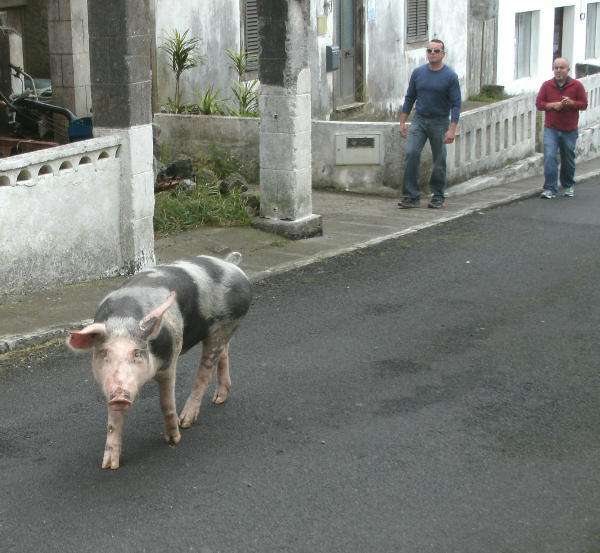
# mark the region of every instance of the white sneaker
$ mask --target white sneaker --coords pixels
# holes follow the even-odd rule
[[[574,187],[572,186],[570,187],[568,187],[564,188],[563,195],[566,197],[574,197]]]
[[[545,199],[552,199],[556,197],[556,194],[550,190],[549,189],[545,189],[541,192],[540,197],[540,198]]]

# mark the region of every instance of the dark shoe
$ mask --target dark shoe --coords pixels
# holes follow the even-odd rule
[[[445,205],[444,200],[440,198],[432,198],[432,199],[428,204],[428,208],[437,209],[443,208]]]
[[[406,198],[406,197],[398,203],[398,206],[403,209],[416,208],[420,207],[420,199],[418,198]]]

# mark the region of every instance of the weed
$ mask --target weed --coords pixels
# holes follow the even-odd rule
[[[167,165],[171,162],[172,157],[170,151],[169,145],[167,142],[161,141],[160,143],[160,147],[159,160],[162,164]]]
[[[243,175],[245,173],[243,163],[224,149],[217,146],[213,145],[208,153],[199,158],[197,161],[197,166],[213,171],[218,178],[222,179],[232,173],[239,173]]]
[[[222,226],[241,226],[250,225],[251,217],[248,213],[246,200],[239,192],[235,191],[225,197],[221,195],[218,184],[201,184],[190,190],[178,185],[170,190],[160,192],[155,195],[154,230],[159,234],[169,234],[197,228],[203,225]]]
[[[485,85],[481,87],[481,91],[477,94],[469,97],[468,99],[472,101],[485,102],[494,102],[499,101],[510,98],[512,96],[505,94],[503,87],[494,85]]]

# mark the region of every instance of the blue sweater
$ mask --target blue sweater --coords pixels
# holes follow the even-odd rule
[[[416,114],[427,117],[451,115],[451,121],[458,123],[460,114],[461,100],[460,86],[457,74],[449,67],[445,65],[438,71],[430,70],[427,63],[415,69],[411,75],[402,110],[403,113],[410,113],[416,100]]]

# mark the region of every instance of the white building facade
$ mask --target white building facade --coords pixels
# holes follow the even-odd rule
[[[543,81],[552,77],[552,62],[557,57],[566,57],[571,63],[571,75],[576,76],[576,64],[600,65],[600,2],[583,0],[499,0],[498,11],[498,34],[500,38],[497,51],[498,84],[504,86],[506,91],[511,94],[537,90]]]

